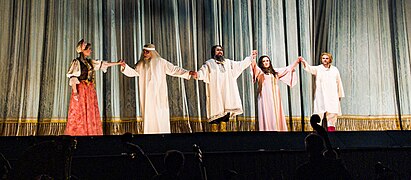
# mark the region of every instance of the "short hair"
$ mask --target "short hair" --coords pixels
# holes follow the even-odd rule
[[[330,61],[331,64],[333,60],[333,57],[331,53],[327,52],[323,52],[322,54],[321,52],[320,58],[320,62],[322,62],[322,58],[325,54],[326,55],[329,57]]]

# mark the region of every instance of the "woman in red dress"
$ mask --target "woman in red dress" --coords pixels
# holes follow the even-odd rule
[[[119,64],[118,62],[113,62],[97,61],[92,59],[88,59],[92,52],[90,43],[85,43],[83,39],[77,45],[77,51],[80,55],[76,59],[72,60],[70,68],[66,76],[70,79],[70,85],[72,89],[69,108],[67,124],[64,134],[68,135],[77,136],[98,135],[102,135],[102,124],[100,115],[95,87],[95,70],[101,70],[106,73],[107,68]]]

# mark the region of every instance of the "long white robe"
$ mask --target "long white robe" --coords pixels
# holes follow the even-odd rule
[[[292,87],[296,85],[298,79],[296,73],[292,70],[291,66],[283,68],[273,68],[278,74],[282,74],[286,71],[289,72],[280,78],[277,77],[272,74],[265,74],[257,65],[254,72],[252,70],[254,82],[258,81],[258,87],[259,85],[258,94],[258,115],[259,131],[286,131],[288,130],[284,113],[278,82],[279,80],[287,85]]]
[[[240,97],[237,83],[237,79],[246,68],[250,66],[251,62],[251,58],[247,57],[242,61],[236,61],[225,59],[224,64],[219,64],[213,59],[208,59],[198,72],[198,80],[203,80],[204,83],[206,83],[206,100],[207,118],[208,122],[210,122],[224,116],[229,112],[231,116],[235,116],[243,113],[241,98]]]
[[[342,83],[338,69],[334,66],[330,65],[330,68],[327,68],[322,65],[314,66],[310,66],[307,62],[303,61],[304,65],[305,65],[304,70],[316,76],[316,84],[314,102],[314,113],[321,115],[325,112],[341,115],[341,109],[339,97],[340,98],[344,97],[344,92],[343,88]]]
[[[122,67],[123,74],[129,77],[139,76],[139,84],[140,106],[144,123],[144,134],[171,133],[170,126],[168,91],[166,79],[166,75],[185,78],[186,79],[190,79],[189,71],[174,65],[163,58],[158,58],[148,61],[139,61],[134,70],[127,65],[125,68]]]

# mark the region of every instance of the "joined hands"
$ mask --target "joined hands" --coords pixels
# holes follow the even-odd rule
[[[117,63],[123,67],[126,67],[126,64],[124,59],[122,59],[117,62]]]
[[[190,75],[195,79],[199,78],[198,77],[198,73],[195,71],[190,71],[189,74]]]

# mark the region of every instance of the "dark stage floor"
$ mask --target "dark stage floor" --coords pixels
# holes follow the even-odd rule
[[[224,175],[231,169],[238,173],[238,179],[293,179],[296,167],[307,160],[307,155],[304,151],[304,138],[309,133],[296,132],[228,132],[226,133],[202,133],[119,136],[61,137],[0,137],[0,150],[19,174],[35,169],[39,171],[53,171],[53,175],[59,179],[70,173],[79,179],[149,179],[154,175],[154,171],[146,159],[136,147],[128,146],[125,141],[139,146],[150,159],[157,170],[161,172],[164,168],[162,159],[166,150],[175,149],[185,153],[186,161],[182,175],[182,179],[200,179],[200,172],[193,148],[194,143],[199,145],[204,155],[203,159],[209,179],[224,179]],[[328,133],[333,147],[338,149],[347,168],[356,179],[368,179],[375,177],[374,166],[378,161],[393,170],[403,179],[411,179],[411,131],[376,131],[374,132],[340,132]],[[71,164],[65,158],[66,154],[73,154]],[[71,144],[71,138],[75,139],[76,145]],[[67,151],[71,145],[73,151]],[[135,157],[131,157],[132,152]]]

